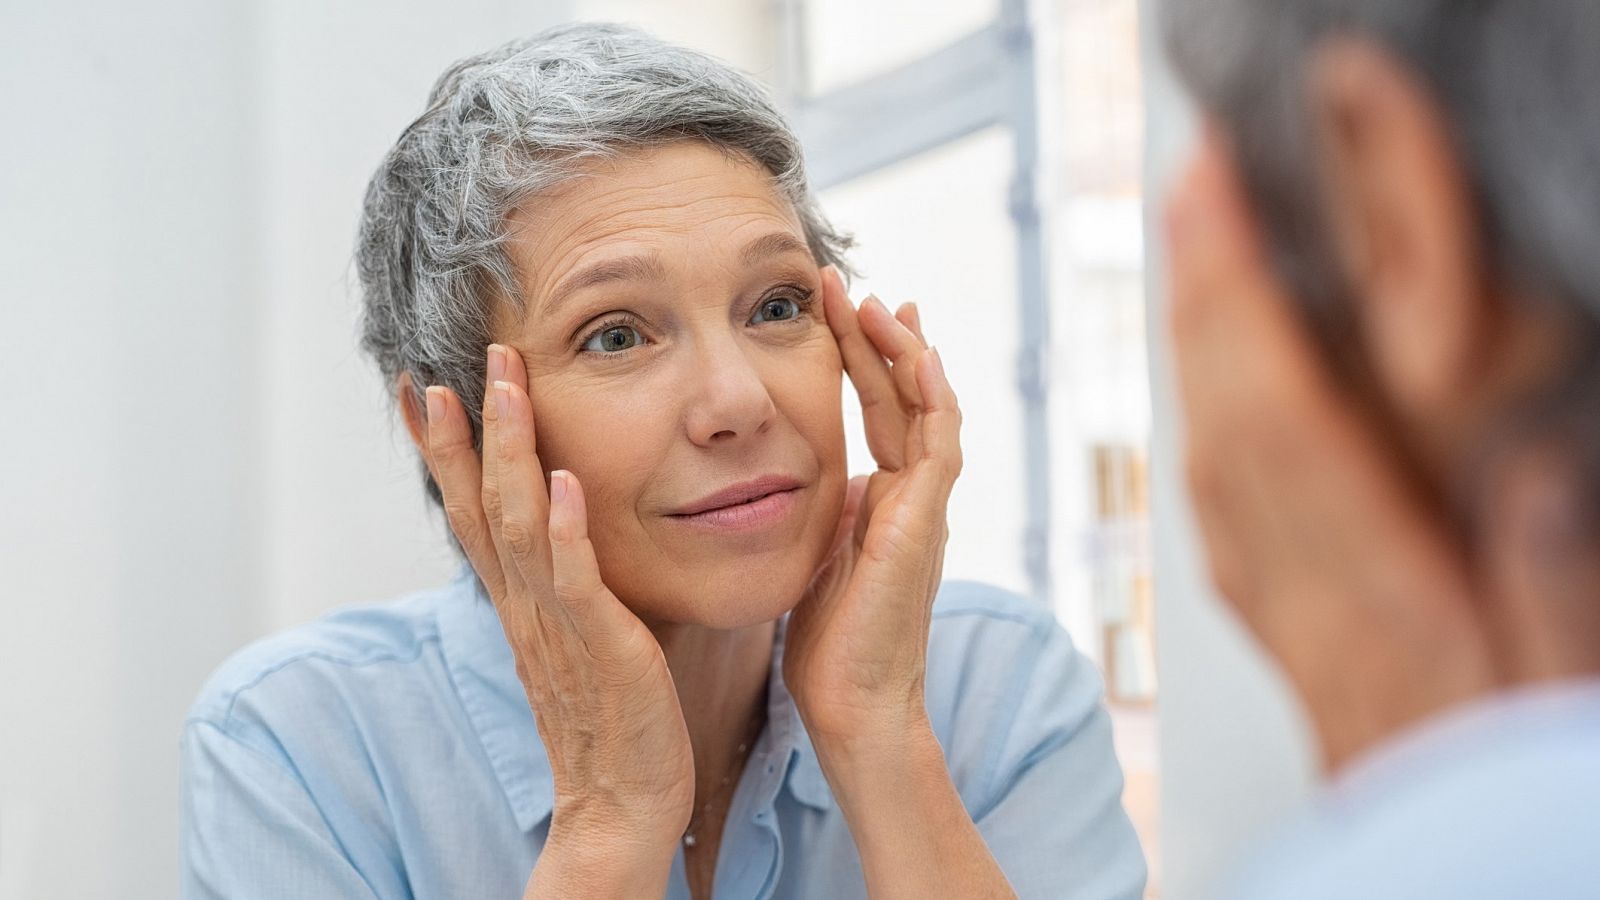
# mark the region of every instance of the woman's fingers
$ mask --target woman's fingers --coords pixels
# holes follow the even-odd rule
[[[472,430],[465,410],[453,391],[443,386],[430,386],[426,391],[427,428],[426,459],[434,479],[440,488],[448,523],[491,597],[502,597],[506,586],[480,498],[482,480],[480,460],[472,439]]]
[[[964,463],[959,438],[961,412],[936,350],[920,356],[916,364],[916,376],[926,404],[913,426],[919,432],[921,449],[904,472],[894,476],[878,474],[869,485],[856,526],[856,541],[867,565],[894,572],[885,579],[935,586],[942,568],[943,548],[948,537],[947,510],[951,491]]]
[[[925,347],[929,346],[926,338],[922,331],[920,312],[915,302],[907,302],[898,307],[895,313],[895,318],[904,324],[917,338],[920,343]]]
[[[888,359],[902,414],[911,422],[905,436],[904,461],[908,463],[922,456],[923,435],[913,419],[923,411],[925,403],[915,372],[919,361],[927,355],[927,349],[919,338],[874,297],[869,296],[863,303],[858,315],[863,333],[869,337],[878,353]]]
[[[874,296],[869,296],[862,304],[858,316],[862,332],[867,335],[876,351],[890,363],[890,372],[902,405],[909,410],[921,409],[923,401],[915,374],[915,362],[927,349],[919,337],[899,319],[889,312],[886,306]]]
[[[524,389],[514,380],[501,380],[491,385],[501,412],[496,424],[496,445],[485,450],[496,455],[496,477],[500,507],[499,529],[501,541],[509,555],[505,562],[517,568],[525,584],[537,586],[550,580],[550,548],[546,536],[548,503],[541,466],[534,449],[534,427],[531,403]]]
[[[912,544],[931,548],[940,547],[945,537],[946,511],[951,490],[962,469],[963,457],[959,438],[961,415],[954,392],[946,377],[937,350],[930,350],[915,361],[915,374],[925,405],[914,426],[920,435],[920,452],[910,465],[897,504],[904,507],[908,520],[899,527],[910,539]]]
[[[526,582],[503,535],[504,495],[502,468],[505,456],[500,452],[502,423],[509,415],[510,395],[498,387],[506,382],[509,356],[505,347],[491,345],[487,352],[486,381],[482,412],[483,429],[482,480],[480,493],[483,510],[509,592],[521,595]]]
[[[859,539],[865,557],[870,563],[889,567],[898,573],[894,577],[912,584],[923,578],[933,591],[942,569],[944,545],[948,537],[947,511],[950,494],[964,464],[959,435],[962,416],[953,389],[947,379],[937,349],[919,355],[912,364],[924,405],[914,423],[919,449],[898,484],[886,487],[881,515],[875,508]]]
[[[548,536],[555,598],[576,631],[579,639],[588,644],[624,633],[631,615],[603,583],[594,549],[588,537],[586,500],[581,483],[570,471],[558,470],[551,473]]]
[[[923,400],[923,411],[919,421],[922,438],[922,460],[934,463],[948,483],[952,484],[959,475],[963,464],[963,456],[960,441],[961,412],[953,388],[949,382],[938,350],[934,348],[916,359],[916,377]]]
[[[862,511],[870,476],[862,475],[851,478],[847,485],[846,499],[833,537],[830,542],[830,553],[837,551],[841,545],[855,534],[858,520]]]
[[[873,531],[877,533],[875,557],[896,566],[921,570],[940,567],[949,492],[963,465],[959,437],[961,413],[937,352],[927,348],[919,312],[914,303],[903,304],[893,314],[873,296],[852,310],[835,272],[824,272],[824,307],[853,383],[862,399],[870,447],[881,470],[905,472],[905,480],[876,475],[866,488],[851,529],[858,545],[864,545]],[[880,501],[892,501],[881,520],[877,513]]]
[[[861,328],[858,312],[850,303],[839,275],[833,267],[823,269],[823,300],[825,317],[839,347],[845,369],[861,401],[869,449],[879,466],[890,471],[898,471],[904,465],[904,447],[909,419],[902,408],[893,377],[885,360]]]

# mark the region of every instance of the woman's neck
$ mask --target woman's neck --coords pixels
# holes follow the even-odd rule
[[[694,755],[698,810],[708,801],[726,803],[731,797],[731,787],[719,801],[713,796],[729,776],[737,777],[734,767],[743,761],[739,745],[749,741],[754,730],[764,720],[776,622],[767,622],[739,629],[723,630],[691,625],[669,624],[651,626],[674,679]]]

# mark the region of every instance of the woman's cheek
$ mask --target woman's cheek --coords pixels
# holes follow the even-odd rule
[[[537,451],[546,470],[569,469],[584,481],[587,496],[598,499],[597,489],[600,484],[617,485],[616,471],[626,467],[626,460],[613,457],[650,446],[665,405],[659,403],[660,388],[645,388],[614,377],[605,380],[585,379],[549,388],[535,405]],[[626,434],[627,441],[617,439]]]
[[[843,425],[842,384],[842,368],[839,363],[836,348],[830,354],[824,346],[814,345],[783,359],[781,367],[767,383],[780,407],[786,409],[802,433],[825,439],[837,433],[842,444]]]

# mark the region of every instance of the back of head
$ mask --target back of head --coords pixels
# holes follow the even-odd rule
[[[1334,38],[1354,37],[1376,43],[1409,69],[1435,100],[1445,119],[1476,203],[1483,262],[1509,295],[1567,323],[1578,349],[1572,370],[1505,419],[1504,430],[1528,439],[1555,440],[1576,451],[1591,493],[1600,485],[1600,251],[1600,50],[1600,3],[1580,0],[1165,0],[1165,32],[1172,60],[1205,111],[1226,131],[1279,273],[1302,303],[1306,318],[1334,359],[1343,355],[1354,331],[1352,298],[1329,241],[1331,228],[1319,186],[1317,137],[1308,99],[1310,69],[1318,48]]]

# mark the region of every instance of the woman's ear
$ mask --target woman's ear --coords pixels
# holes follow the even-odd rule
[[[414,384],[408,372],[403,372],[396,381],[397,401],[411,437],[419,452],[426,456],[426,446],[427,424],[426,414],[417,398],[417,393],[414,388]]]
[[[1430,443],[1452,431],[1488,369],[1485,343],[1494,336],[1493,298],[1481,258],[1481,237],[1471,187],[1458,157],[1443,110],[1417,77],[1393,56],[1370,41],[1338,38],[1320,49],[1311,69],[1310,98],[1316,129],[1324,202],[1341,267],[1352,290],[1367,356],[1388,399],[1410,427],[1432,433]]]

